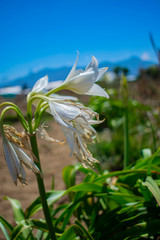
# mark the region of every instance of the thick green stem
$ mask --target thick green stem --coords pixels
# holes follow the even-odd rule
[[[124,168],[128,166],[129,164],[129,138],[128,123],[128,106],[125,107],[125,110],[124,119],[125,117],[124,122]]]
[[[49,210],[46,198],[46,194],[45,189],[43,178],[41,176],[37,174],[37,180],[39,191],[41,201],[43,209],[43,211],[48,227],[48,228],[50,235],[50,239],[52,240],[56,240],[56,238],[54,228],[52,222],[51,216]],[[35,162],[36,164],[39,168],[41,171],[41,166],[40,162],[38,149],[37,144],[36,135],[32,135],[31,137],[30,135],[30,139],[32,150],[34,154],[38,160],[38,164],[37,162]]]

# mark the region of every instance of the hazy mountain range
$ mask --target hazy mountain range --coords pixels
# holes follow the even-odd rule
[[[71,68],[72,67],[67,67],[63,66],[65,67],[55,68],[46,68],[41,70],[37,72],[31,72],[27,75],[24,77],[17,78],[11,81],[10,81],[6,79],[0,79],[0,87],[16,86],[19,85],[23,87],[31,88],[38,79],[46,75],[48,75],[50,81],[65,80]],[[109,71],[112,71],[116,66],[125,67],[129,69],[129,75],[138,75],[139,69],[142,68],[146,68],[156,63],[149,61],[144,61],[137,57],[133,56],[123,61],[112,62],[108,61],[101,62],[99,65],[99,67],[109,67]],[[84,68],[83,66],[80,68]]]

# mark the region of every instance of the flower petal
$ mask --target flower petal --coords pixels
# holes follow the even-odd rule
[[[30,169],[35,173],[36,173],[40,174],[40,170],[39,169],[34,163],[28,156],[24,151],[19,148],[14,144],[13,143],[13,148],[14,146],[15,151],[20,159],[21,159],[22,163],[28,168]]]
[[[87,92],[92,86],[96,80],[97,78],[97,76],[94,71],[89,71],[91,72],[84,72],[71,79],[70,80],[69,84],[65,86],[66,88],[66,89],[70,90],[79,94],[85,94],[85,92]]]
[[[49,105],[51,113],[53,116],[56,122],[61,126],[69,129],[75,132],[81,133],[71,125],[62,119],[60,115],[58,114],[57,113],[55,109],[54,104],[50,101],[49,100]]]
[[[17,185],[17,180],[20,170],[20,163],[18,158],[12,146],[9,142],[5,137],[2,137],[3,143],[3,149],[6,162],[11,176],[14,183]]]
[[[62,127],[62,130],[66,139],[67,142],[71,150],[71,151],[70,155],[72,155],[74,150],[74,140],[75,142],[74,133],[73,132],[67,129]]]
[[[108,67],[104,67],[106,68],[101,68],[98,70],[98,74],[97,77],[96,82],[100,79],[101,79],[108,69]]]
[[[54,103],[54,107],[57,114],[63,119],[67,121],[73,120],[74,119],[81,114],[81,110],[77,107],[76,106],[67,104],[59,103],[54,102],[53,105]]]
[[[37,81],[33,87],[32,92],[36,93],[40,92],[47,87],[48,83],[48,77],[46,74],[46,76],[41,78]]]
[[[98,96],[109,98],[109,96],[105,90],[98,85],[96,84],[95,84],[92,86],[93,87],[89,89],[85,94],[89,95]]]
[[[71,96],[67,96],[56,94],[51,94],[50,97],[57,100],[57,99],[60,100],[65,100],[78,101],[78,98]]]
[[[65,80],[65,83],[69,81],[71,81],[69,80],[75,76],[75,74],[77,65],[79,57],[79,53],[77,50],[77,57],[75,62],[70,72]]]
[[[97,71],[98,67],[98,61],[97,60],[93,55],[90,63],[89,63],[85,69],[85,71],[91,71],[92,70]]]

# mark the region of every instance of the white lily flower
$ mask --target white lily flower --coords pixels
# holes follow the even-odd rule
[[[66,79],[62,83],[60,82],[57,87],[54,88],[53,91],[67,89],[72,91],[78,94],[82,94],[100,96],[104,97],[109,98],[109,96],[105,90],[101,87],[94,82],[97,82],[105,74],[108,68],[107,67],[103,68],[98,68],[98,62],[97,60],[93,55],[91,61],[87,66],[84,71],[81,69],[77,69],[76,70],[79,56],[79,53],[78,53],[76,61]],[[45,94],[44,88],[45,89],[47,89],[48,83],[48,76],[39,79],[35,84],[32,90],[28,95],[27,99],[29,99],[33,94],[40,93]]]
[[[38,93],[43,94],[47,93],[45,91],[45,90],[48,84],[48,77],[47,75],[43,77],[38,80],[34,85],[31,91],[27,96],[27,101],[29,101],[29,100],[33,95]],[[39,102],[38,100],[37,102]]]
[[[32,170],[35,173],[41,174],[39,169],[27,155],[23,150],[18,147],[13,143],[12,143],[4,136],[2,137],[3,141],[3,147],[5,159],[11,176],[14,183],[17,185],[17,178],[22,184],[26,184],[26,174],[24,169],[23,164],[28,168]]]
[[[56,98],[52,99],[50,97],[49,104],[49,111],[53,116],[56,122],[61,126],[71,130],[71,131],[83,134],[83,131],[80,129],[75,128],[75,124],[78,123],[83,123],[83,125],[101,123],[98,118],[98,114],[95,112],[79,103],[74,102],[67,99],[68,100],[54,99]],[[92,120],[95,116],[98,119],[96,120]]]
[[[87,167],[87,165],[93,166],[94,163],[98,163],[98,160],[93,157],[91,153],[88,149],[87,147],[87,143],[91,143],[93,141],[95,130],[90,126],[89,125],[87,129],[87,126],[82,125],[78,127],[81,127],[83,130],[83,135],[67,130],[69,129],[63,128],[62,129],[64,134],[71,150],[71,155],[74,155],[77,159],[77,160],[81,162],[84,167]]]
[[[79,161],[83,163],[82,164],[86,166],[87,163],[91,165],[97,161],[92,155],[89,151],[87,147],[87,143],[90,143],[96,135],[96,131],[94,129],[91,125],[92,124],[97,124],[103,122],[99,120],[99,115],[95,112],[79,103],[74,102],[67,99],[68,100],[62,99],[52,99],[48,101],[49,105],[49,110],[50,112],[53,116],[55,120],[62,128],[63,132],[71,150],[71,155],[74,154]],[[93,120],[94,117],[96,117],[96,120]]]
[[[35,84],[32,89],[32,92],[37,93],[41,92],[47,87],[48,83],[48,77],[46,74],[46,76],[39,79]]]
[[[76,70],[78,60],[79,56],[79,52],[77,58],[77,59],[65,81],[62,83],[63,88],[70,90],[78,94],[82,94],[91,95],[100,96],[104,97],[109,98],[109,97],[105,90],[95,83],[96,82],[104,75],[108,68],[98,68],[98,63],[97,59],[93,56],[91,61],[87,66],[84,71],[81,69]]]

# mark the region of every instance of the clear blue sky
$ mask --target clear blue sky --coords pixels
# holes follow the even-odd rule
[[[152,33],[157,44],[160,48],[160,0],[127,0],[123,1],[113,0],[108,1],[102,0],[61,0],[57,1],[51,0],[26,0],[5,0],[0,2],[0,51],[1,55],[0,62],[0,79],[5,76],[12,78],[19,75],[25,74],[30,70],[36,71],[44,67],[55,67],[65,65],[72,65],[76,57],[76,50],[80,51],[80,56],[79,63],[85,65],[90,59],[91,55],[95,55],[99,61],[106,60],[114,61],[127,58],[132,55],[139,56],[147,60],[155,60],[154,54],[150,42],[148,35],[149,30]]]

